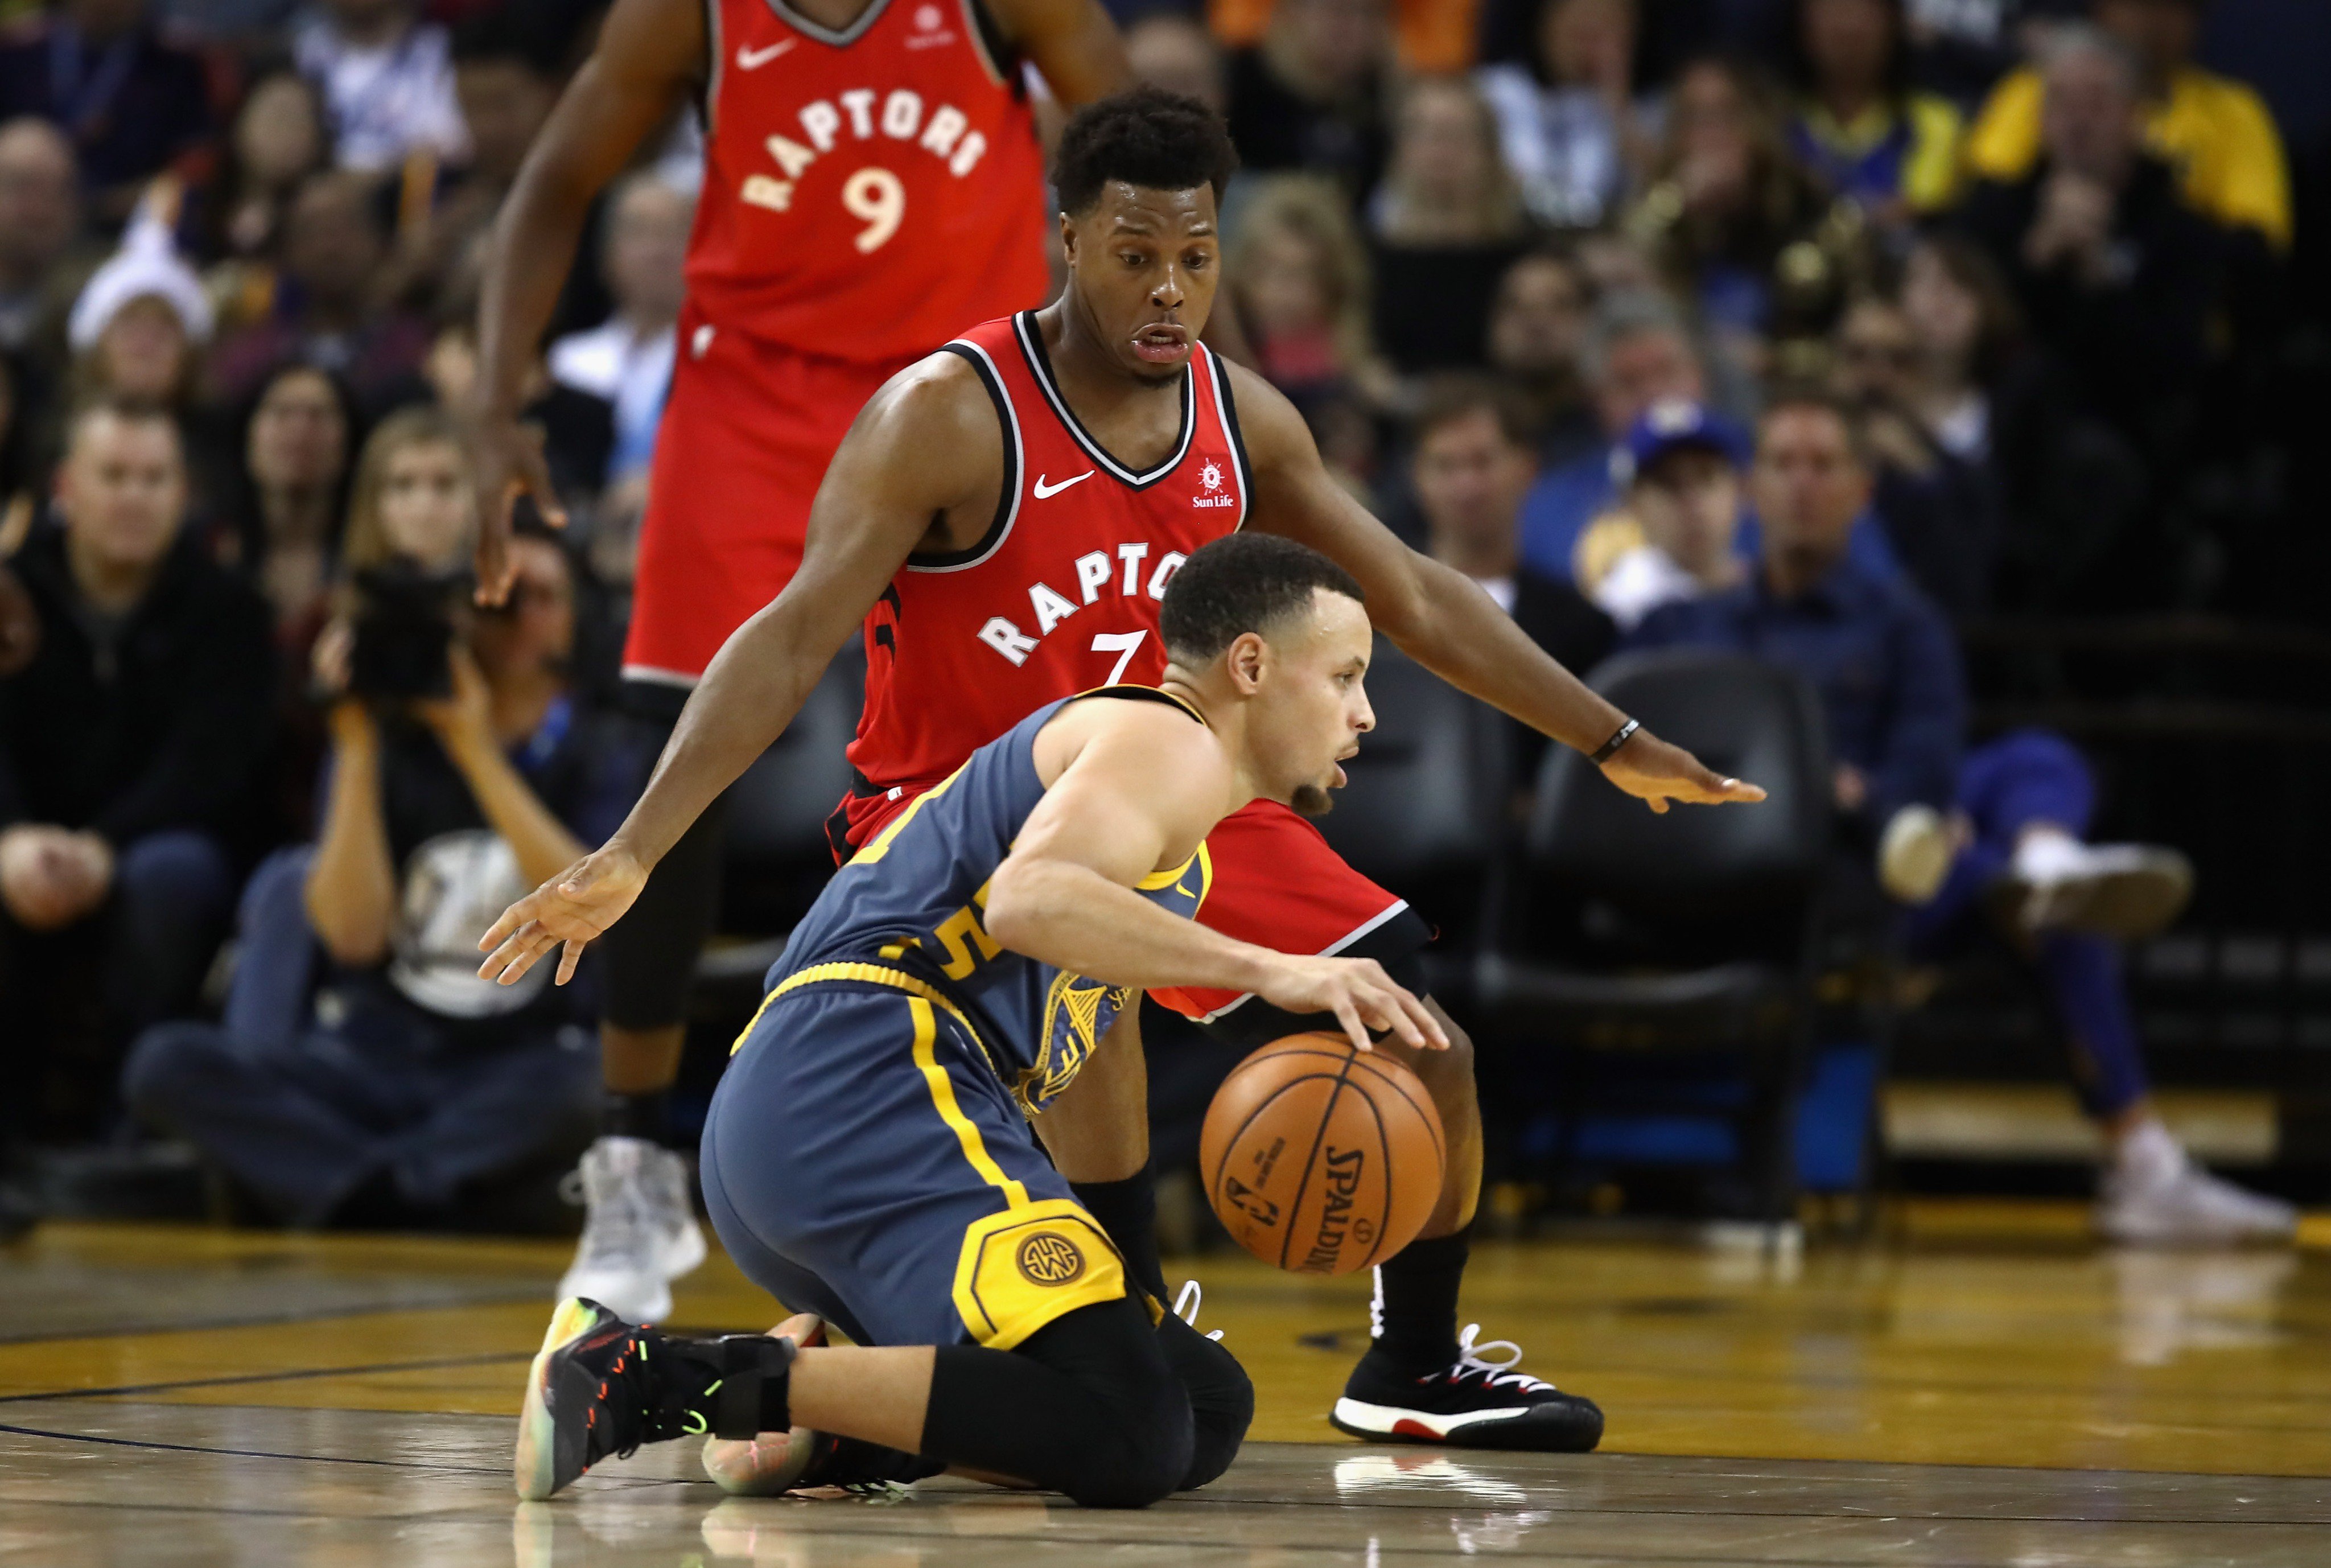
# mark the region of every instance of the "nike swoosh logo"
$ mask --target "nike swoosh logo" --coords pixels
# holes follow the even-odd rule
[[[794,48],[799,40],[788,39],[758,50],[739,46],[736,55],[736,64],[740,71],[755,71]]]
[[[1039,499],[1047,499],[1091,477],[1096,470],[1088,470],[1084,472],[1053,485],[1047,485],[1047,476],[1040,474],[1032,488],[1033,496]]]
[[[1196,897],[1194,893],[1183,884],[1177,881],[1175,885],[1174,890],[1186,897]]]

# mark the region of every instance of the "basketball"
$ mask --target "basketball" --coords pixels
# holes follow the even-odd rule
[[[1342,1035],[1310,1031],[1273,1041],[1242,1060],[1216,1092],[1203,1126],[1200,1159],[1208,1198],[1219,1220],[1242,1248],[1265,1261],[1290,1272],[1338,1275],[1374,1265],[1401,1250],[1420,1231],[1441,1191],[1446,1150],[1441,1120],[1422,1082],[1404,1066],[1384,1052],[1359,1052]]]

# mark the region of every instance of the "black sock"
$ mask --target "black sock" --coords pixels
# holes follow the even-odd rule
[[[1070,1183],[1078,1202],[1099,1221],[1123,1257],[1130,1279],[1163,1305],[1169,1306],[1156,1234],[1156,1206],[1154,1166],[1147,1163],[1133,1176],[1114,1182]]]
[[[601,1100],[600,1134],[604,1136],[627,1136],[661,1143],[668,1132],[670,1091],[668,1088],[639,1093],[625,1093],[604,1088]]]
[[[1469,1249],[1469,1228],[1447,1236],[1414,1241],[1377,1269],[1374,1348],[1403,1370],[1420,1374],[1451,1365],[1458,1359],[1457,1302]]]

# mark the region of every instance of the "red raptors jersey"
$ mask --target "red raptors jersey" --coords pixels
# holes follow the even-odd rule
[[[813,354],[864,362],[918,356],[973,323],[1042,301],[1048,289],[1042,157],[1016,61],[1004,55],[979,0],[873,0],[857,22],[839,33],[799,15],[781,0],[708,0],[711,70],[705,177],[686,268],[691,299],[709,322]]]
[[[1200,344],[1183,379],[1180,439],[1158,466],[1137,473],[1117,461],[1086,432],[1055,386],[1033,312],[983,324],[946,347],[973,365],[993,401],[1004,432],[1004,472],[998,509],[988,533],[971,548],[949,556],[912,556],[865,623],[869,668],[864,711],[849,755],[862,781],[832,828],[838,852],[862,841],[890,812],[946,775],[1039,706],[1106,683],[1156,683],[1166,671],[1157,616],[1167,582],[1191,551],[1241,527],[1251,503],[1250,479],[1224,366]]]

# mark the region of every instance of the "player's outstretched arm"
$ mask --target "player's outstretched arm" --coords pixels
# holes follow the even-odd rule
[[[691,694],[640,801],[608,842],[510,907],[481,940],[481,974],[512,984],[552,950],[564,948],[557,980],[570,979],[584,946],[629,910],[653,867],[696,818],[785,730],[842,646],[914,549],[937,529],[985,527],[1001,481],[1002,436],[985,394],[964,361],[942,353],[899,373],[862,409],[832,460],[813,506],[801,567],[784,591],[730,635]]]
[[[1397,984],[1374,960],[1287,955],[1231,938],[1162,909],[1133,890],[1142,878],[1194,851],[1219,819],[1240,803],[1231,766],[1211,733],[1160,705],[1095,701],[1070,708],[1038,737],[1037,767],[1053,780],[989,884],[985,919],[989,936],[1004,946],[1062,969],[1135,988],[1197,985],[1255,993],[1291,1013],[1333,1012],[1359,1049],[1368,1050],[1370,1031],[1388,1030],[1415,1049],[1445,1049],[1447,1035],[1420,1000]]]
[[[510,585],[507,550],[513,504],[520,494],[530,496],[546,518],[563,526],[565,517],[544,461],[539,436],[519,425],[519,413],[542,337],[564,285],[585,218],[595,195],[627,163],[643,138],[661,124],[702,75],[706,38],[699,0],[616,0],[603,25],[595,49],[566,90],[528,153],[494,228],[482,278],[479,328],[480,373],[471,449],[480,529],[476,557],[479,600],[500,604]]]
[[[1303,419],[1283,395],[1253,372],[1232,365],[1231,374],[1257,491],[1251,526],[1296,539],[1329,556],[1360,581],[1371,621],[1407,653],[1450,683],[1577,750],[1592,755],[1616,734],[1627,717],[1534,643],[1481,589],[1461,574],[1408,547],[1328,476]],[[1663,813],[1670,801],[1701,803],[1762,801],[1765,793],[1755,784],[1717,775],[1688,752],[1639,728],[1602,765],[1611,782]]]

